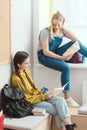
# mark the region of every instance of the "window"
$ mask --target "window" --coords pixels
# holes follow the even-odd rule
[[[79,39],[83,44],[87,45],[87,8],[86,4],[87,6],[87,1],[85,0],[80,1],[78,0],[47,0],[49,1],[45,0],[39,0],[39,30],[40,30],[45,27],[48,26],[49,26],[51,17],[53,13],[57,11],[58,10],[64,15],[66,20],[65,25],[67,28],[68,26],[68,29],[75,33]]]
[[[56,12],[58,10],[64,15],[66,20],[65,25],[66,27],[70,28],[70,30],[76,34],[81,42],[86,45],[87,45],[87,1],[85,0],[80,1],[78,0],[52,0],[52,5],[51,3],[52,7],[51,6],[52,10],[52,13]]]

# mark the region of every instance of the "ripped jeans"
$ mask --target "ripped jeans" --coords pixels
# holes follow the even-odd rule
[[[32,104],[32,108],[36,107],[39,108],[45,108],[47,113],[52,114],[50,115],[54,115],[55,119],[55,121],[57,128],[63,128],[64,126],[64,118],[70,117],[70,114],[66,103],[65,99],[61,97],[56,96],[52,98],[45,101],[39,102],[41,103],[37,103],[33,105]]]

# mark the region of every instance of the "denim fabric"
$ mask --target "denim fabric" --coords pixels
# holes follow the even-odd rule
[[[61,82],[62,86],[68,82],[69,82],[66,86],[64,91],[66,92],[70,92],[70,68],[69,66],[65,61],[52,58],[49,57],[44,55],[42,51],[42,50],[38,52],[38,59],[40,63],[47,67],[61,72]],[[59,42],[58,41],[57,37],[53,42],[53,39],[49,48],[49,50],[55,53],[55,54],[62,55],[74,42],[71,41],[67,43],[60,47],[58,46],[61,44],[62,40],[60,37]],[[82,42],[78,41],[80,46],[80,48],[79,52],[83,55],[87,57],[87,47],[80,43]]]
[[[37,103],[31,106],[34,108],[34,107],[45,108],[47,113],[51,113],[50,114],[55,116],[55,120],[57,128],[65,127],[64,126],[64,122],[63,122],[65,117],[70,117],[70,114],[66,104],[66,101],[61,97],[53,97],[53,98],[46,100],[48,101],[42,101],[44,102]]]
[[[59,47],[63,40],[63,38],[61,37],[54,37],[51,41],[51,43],[49,45],[49,49],[50,51],[54,51]]]

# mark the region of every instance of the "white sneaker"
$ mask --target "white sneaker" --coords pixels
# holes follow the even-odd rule
[[[81,106],[75,101],[74,101],[72,97],[71,96],[69,99],[66,99],[67,105],[70,107],[75,107],[76,108]]]

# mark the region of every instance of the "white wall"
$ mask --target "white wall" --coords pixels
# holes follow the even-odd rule
[[[61,85],[60,80],[61,73],[57,71],[53,70],[38,64],[37,66],[36,64],[35,74],[35,76],[36,74],[35,79],[37,86],[41,87],[45,86],[49,87],[49,90],[53,90],[53,88],[58,87],[62,86]],[[87,67],[85,68],[71,68],[71,78],[70,76],[71,80],[71,95],[81,106],[82,102],[82,83],[84,80],[87,81]],[[63,92],[62,94],[59,95],[62,96],[63,96]]]
[[[23,50],[29,52],[30,54],[31,60],[33,56],[32,55],[32,47],[33,49],[32,44],[33,44],[32,39],[33,35],[32,30],[32,0],[11,0],[11,48],[12,58],[16,52],[20,50]],[[0,88],[2,88],[5,83],[9,83],[11,70],[11,64],[7,64],[0,66]],[[31,62],[33,65],[33,63],[32,59]]]
[[[11,23],[12,31],[11,29],[12,45],[12,53],[14,54],[16,51],[21,50],[31,51],[32,39],[32,16],[31,18],[32,14],[31,16],[32,12],[32,4],[31,0],[12,0],[11,16],[11,19],[12,23],[11,21],[12,25]]]
[[[51,5],[51,1],[49,0],[39,0],[39,30],[40,30],[44,27],[48,26],[50,23],[50,19],[51,15],[50,17],[51,13],[51,8],[50,10]],[[43,5],[44,5],[44,6],[43,7]],[[46,12],[45,13],[45,11],[46,11]]]

